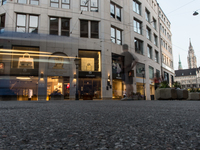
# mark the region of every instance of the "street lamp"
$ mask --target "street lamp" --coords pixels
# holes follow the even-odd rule
[[[78,89],[78,70],[80,62],[80,57],[79,59],[76,55],[76,58],[74,60],[76,67],[76,89],[75,100],[79,100]]]
[[[196,10],[193,14],[193,16],[195,16],[199,14]]]
[[[145,69],[143,67],[141,71],[143,78],[143,84],[144,96],[144,101],[146,99],[145,96],[145,90],[144,81],[145,73]]]

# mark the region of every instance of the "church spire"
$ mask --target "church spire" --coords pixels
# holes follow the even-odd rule
[[[192,48],[191,39],[190,37],[189,41],[190,41],[189,45],[189,49]]]
[[[194,50],[191,43],[191,39],[189,39],[189,47],[187,61],[188,59],[188,69],[195,68],[197,67],[197,62],[196,57],[194,53]]]
[[[178,70],[181,70],[182,68],[181,60],[180,59],[180,54],[179,56],[179,63]]]

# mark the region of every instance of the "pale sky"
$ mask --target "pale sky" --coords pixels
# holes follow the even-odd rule
[[[188,65],[187,60],[189,45],[189,38],[191,38],[191,42],[197,59],[197,67],[200,67],[200,36],[199,38],[200,33],[200,0],[157,0],[157,1],[167,17],[171,23],[172,41],[173,49],[174,69],[176,70],[178,69],[179,53],[181,60],[183,69],[188,69]],[[198,10],[199,14],[199,15],[195,16],[193,16],[194,11],[195,11]]]

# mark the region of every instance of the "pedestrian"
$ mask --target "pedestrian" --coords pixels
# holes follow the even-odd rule
[[[133,56],[133,54],[131,54],[128,50],[128,46],[129,45],[125,44],[121,47],[123,48],[123,52],[121,54],[122,58],[121,56],[122,68],[121,75],[122,73],[122,79],[124,82],[126,86],[126,97],[122,98],[122,100],[132,99],[133,87],[133,69],[136,64],[138,60],[137,57]]]
[[[158,74],[156,72],[154,75],[154,85],[155,91],[160,85],[161,80]]]

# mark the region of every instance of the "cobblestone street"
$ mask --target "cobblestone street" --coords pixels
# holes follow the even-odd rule
[[[166,149],[170,150],[179,149],[200,149],[200,101],[115,101],[110,100],[108,101],[36,101],[35,102],[29,101],[24,102],[16,101],[0,101],[0,150],[37,149],[67,149],[71,150],[74,149],[81,150],[88,149],[90,150],[99,149],[103,150],[110,149],[122,150],[127,149],[150,149],[154,150]]]

